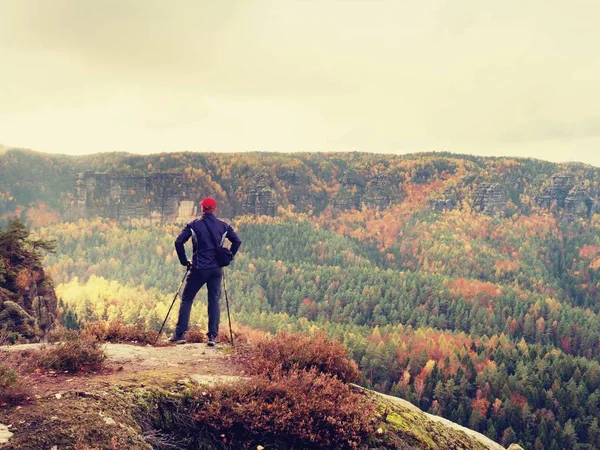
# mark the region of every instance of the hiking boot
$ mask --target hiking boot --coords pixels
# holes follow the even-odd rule
[[[185,344],[186,342],[185,338],[182,336],[180,337],[174,336],[169,339],[169,342],[177,344]]]
[[[207,344],[210,347],[214,347],[216,345],[216,341],[214,337],[209,337]]]

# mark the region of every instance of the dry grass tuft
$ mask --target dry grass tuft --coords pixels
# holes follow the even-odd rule
[[[63,372],[75,373],[80,372],[96,372],[102,369],[106,356],[99,341],[88,337],[76,337],[51,346],[44,346],[34,357],[39,368],[50,369]]]
[[[89,336],[101,342],[124,343],[149,344],[153,345],[156,340],[158,333],[154,331],[146,330],[143,324],[131,325],[126,325],[121,322],[113,322],[98,321],[86,323],[82,332],[82,336]]]

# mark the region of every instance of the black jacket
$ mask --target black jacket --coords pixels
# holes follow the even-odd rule
[[[223,221],[218,219],[211,213],[205,213],[202,217],[191,222],[184,227],[175,241],[175,246],[180,263],[185,266],[187,265],[187,258],[184,245],[191,237],[193,245],[193,252],[192,261],[194,269],[208,269],[220,267],[215,260],[216,248],[211,237],[207,233],[207,229],[214,237],[220,245],[226,237],[231,243],[231,252],[235,256],[241,244],[241,240],[230,225]]]

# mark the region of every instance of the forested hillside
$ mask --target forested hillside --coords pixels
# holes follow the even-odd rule
[[[433,154],[398,156],[359,154],[171,154],[147,156],[111,154],[72,158],[11,151],[0,156],[0,188],[4,215],[17,211],[33,226],[38,237],[57,240],[57,253],[46,256],[46,263],[62,300],[63,318],[71,326],[92,319],[143,321],[148,327],[159,327],[183,273],[172,246],[181,224],[167,223],[150,227],[127,227],[103,216],[65,222],[78,173],[86,170],[137,174],[180,173],[186,176],[187,198],[214,195],[222,205],[221,215],[232,222],[245,243],[227,277],[234,318],[239,323],[270,331],[288,328],[305,331],[321,328],[345,343],[360,366],[367,386],[407,398],[424,409],[478,430],[503,443],[520,441],[525,448],[548,449],[600,448],[600,327],[598,298],[600,259],[600,218],[598,204],[600,169],[582,165],[558,165],[540,161]],[[257,189],[267,192],[275,215],[262,214],[256,203]],[[206,319],[201,293],[191,321],[204,327]]]

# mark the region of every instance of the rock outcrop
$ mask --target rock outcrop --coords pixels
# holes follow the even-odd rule
[[[74,219],[97,216],[115,219],[124,224],[133,224],[156,225],[179,218],[183,221],[190,220],[197,211],[194,206],[195,202],[190,198],[188,187],[182,174],[162,173],[156,173],[148,175],[135,175],[111,174],[88,171],[78,175],[75,185],[74,200],[69,212],[70,219]]]
[[[501,215],[505,213],[508,199],[506,189],[500,183],[483,183],[476,187],[473,194],[473,205],[475,209],[490,215]]]
[[[0,329],[13,336],[16,332],[22,339],[35,340],[41,337],[54,326],[57,315],[58,304],[52,282],[45,274],[43,269],[33,269],[29,273],[27,286],[14,292],[0,288]]]
[[[355,175],[345,175],[341,183],[341,188],[333,199],[332,202],[333,207],[338,209],[347,210],[360,207],[361,199],[365,191],[366,183],[363,179]]]
[[[582,184],[577,182],[573,176],[569,174],[554,174],[548,181],[542,192],[536,199],[536,205],[542,208],[551,210],[557,213],[563,213],[568,218],[587,218],[593,213],[594,207],[594,202],[590,195],[589,189]]]
[[[294,170],[285,170],[277,175],[282,184],[283,184],[288,201],[293,204],[298,206],[302,205],[302,201],[307,194],[309,181],[307,175]]]
[[[271,189],[265,186],[260,186],[248,190],[247,195],[242,207],[243,214],[257,215],[262,215],[275,216],[276,206],[273,196],[273,193]]]
[[[56,324],[58,304],[52,281],[41,268],[33,271],[33,275],[29,287],[22,292],[23,306],[25,310],[35,318],[37,324],[43,335]]]
[[[542,208],[550,209],[554,207],[564,208],[566,199],[574,185],[574,177],[569,174],[555,174],[550,179],[546,186],[543,188],[542,192],[536,199],[536,205]]]
[[[248,180],[244,189],[242,204],[242,214],[255,215],[257,216],[262,215],[275,216],[276,205],[271,184],[271,178],[268,173],[261,172],[253,176]]]
[[[428,200],[429,207],[438,212],[441,212],[455,209],[459,204],[459,202],[463,200],[462,195],[456,188],[446,188],[443,193],[441,197]]]
[[[17,335],[26,339],[31,339],[36,337],[40,334],[34,318],[17,303],[13,301],[5,299],[0,299],[0,325],[4,334],[11,340],[17,337]]]
[[[153,225],[176,221],[184,222],[192,219],[199,213],[197,203],[211,188],[210,183],[205,187],[191,184],[185,174],[171,173],[157,173],[146,175],[113,174],[88,171],[79,174],[75,183],[73,199],[65,218],[72,220],[97,216],[115,219],[126,225]],[[241,171],[233,184],[234,192],[227,195],[228,214],[264,215],[275,216],[278,206],[293,205],[296,211],[322,210],[328,205],[327,188],[312,186],[309,174],[283,168],[253,173],[249,171]],[[363,204],[376,209],[382,209],[403,199],[404,193],[397,175],[379,173],[366,178],[357,172],[341,175],[341,188],[329,203],[335,208],[344,210],[361,208]]]
[[[404,193],[401,187],[400,182],[396,177],[390,175],[378,174],[368,181],[364,194],[363,194],[361,202],[367,205],[379,209],[383,209],[389,206],[393,203],[397,203],[403,199]]]
[[[573,218],[580,217],[586,218],[591,216],[593,208],[593,202],[588,192],[583,185],[577,185],[571,189],[571,190],[564,200],[564,207],[566,215]]]

